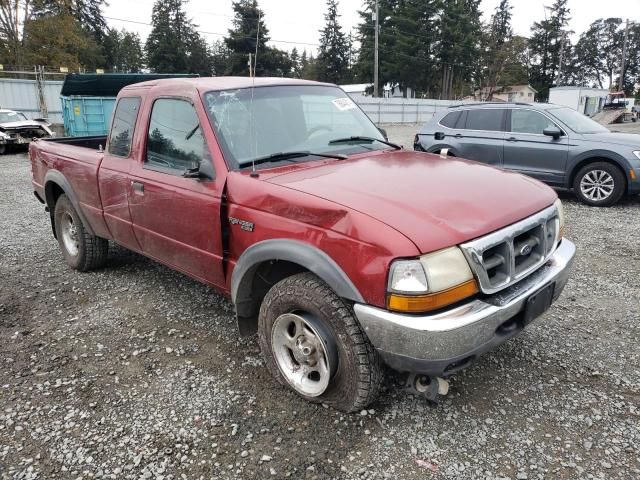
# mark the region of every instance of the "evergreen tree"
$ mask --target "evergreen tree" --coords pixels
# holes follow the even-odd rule
[[[504,71],[508,61],[512,54],[512,37],[513,33],[511,25],[511,12],[512,8],[508,0],[501,0],[484,34],[485,44],[484,55],[485,53],[485,66],[486,70],[484,73],[485,80],[484,84],[485,90],[486,100],[492,100],[493,95],[502,79]]]
[[[208,46],[187,16],[184,10],[184,0],[158,0],[154,5],[152,15],[152,30],[146,42],[147,66],[157,73],[197,73],[203,75],[211,75],[211,60]]]
[[[285,76],[291,69],[291,64],[288,55],[284,52],[268,46],[269,36],[268,30],[264,21],[264,12],[259,8],[256,0],[239,0],[232,3],[234,18],[232,22],[232,27],[224,41],[231,55],[226,73],[232,75],[248,75],[249,71],[248,66],[249,55],[254,56],[256,52],[256,38],[258,59],[255,65],[256,76]]]
[[[264,57],[267,53],[268,48],[266,44],[269,40],[269,33],[264,21],[264,12],[258,8],[257,0],[240,0],[233,3],[234,16],[232,26],[224,40],[227,47],[233,54],[229,63],[227,73],[231,75],[248,75],[249,55],[254,56],[257,50],[260,64],[256,64],[256,75],[264,74]]]
[[[211,60],[213,75],[218,76],[225,75],[225,72],[230,69],[230,60],[233,53],[228,48],[223,40],[215,40],[211,47]]]
[[[327,0],[327,12],[325,15],[325,27],[321,31],[320,44],[316,67],[317,76],[320,81],[324,81],[332,83],[344,83],[348,78],[348,64],[349,46],[345,35],[338,21],[339,16],[337,10],[337,0]]]
[[[169,73],[184,72],[188,71],[187,53],[188,49],[187,45],[192,28],[193,28],[183,9],[182,0],[159,0],[154,3],[152,14],[152,30],[147,39],[146,46],[147,66],[155,72],[160,73]]]
[[[438,79],[437,67],[434,55],[438,40],[438,27],[439,15],[442,4],[440,0],[405,0],[397,4],[394,14],[390,19],[389,26],[395,38],[394,50],[387,61],[392,72],[394,72],[393,82],[397,83],[405,98],[409,87],[415,91],[435,93],[435,86]],[[420,68],[416,69],[416,62],[420,63]]]
[[[456,90],[462,94],[465,86],[474,79],[474,65],[479,55],[479,49],[481,33],[481,28],[479,6],[481,0],[449,0],[445,2],[440,21],[440,40],[437,54],[440,64],[442,74],[440,96],[444,99],[450,99],[456,97]]]
[[[555,0],[554,4],[549,9],[549,18],[533,24],[529,45],[533,62],[531,76],[532,84],[537,91],[540,100],[545,101],[548,97],[548,90],[554,84],[559,67],[560,51],[563,45],[568,46],[567,36],[569,32],[565,31],[570,19],[570,11],[568,7],[568,0]]]
[[[300,56],[296,47],[294,47],[291,52],[289,57],[292,65],[292,69],[291,76],[294,78],[302,78],[302,69]]]
[[[119,51],[120,62],[119,69],[124,72],[131,73],[139,73],[143,66],[143,51],[141,39],[138,34],[124,30],[122,30],[122,34],[120,42]]]

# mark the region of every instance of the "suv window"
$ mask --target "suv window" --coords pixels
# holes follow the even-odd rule
[[[468,110],[467,114],[466,129],[471,130],[496,131],[503,131],[503,121],[505,110],[499,109],[490,109],[487,108],[483,109],[472,109]]]
[[[443,126],[450,128],[455,128],[456,124],[461,113],[461,111],[456,111],[448,114],[443,118],[440,120],[440,124]]]
[[[173,170],[181,174],[188,169],[196,168],[202,160],[208,156],[208,151],[196,111],[192,104],[187,101],[178,99],[159,99],[154,102],[148,133],[146,164],[156,168]]]
[[[513,109],[511,113],[510,132],[517,133],[538,134],[542,135],[544,129],[550,126],[556,126],[547,117],[540,113],[532,110],[524,109]]]
[[[111,133],[110,131],[108,152],[112,155],[122,157],[128,157],[130,153],[132,137],[141,101],[140,97],[128,97],[119,99],[113,118]]]

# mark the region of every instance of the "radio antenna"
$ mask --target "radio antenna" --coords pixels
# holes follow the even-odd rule
[[[252,78],[251,94],[250,107],[250,122],[251,142],[253,146],[252,165],[252,170],[251,177],[258,177],[255,167],[255,158],[257,155],[257,138],[255,134],[254,121],[253,101],[254,97],[255,81],[256,68],[258,56],[258,51],[260,28],[261,12],[258,8],[258,17],[256,39],[255,54],[254,56]]]

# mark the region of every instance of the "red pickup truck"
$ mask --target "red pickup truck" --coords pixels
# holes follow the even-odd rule
[[[83,271],[99,267],[106,261],[109,240],[140,253],[207,284],[232,298],[241,335],[256,334],[268,368],[277,379],[309,401],[322,402],[348,412],[362,408],[375,399],[383,378],[383,364],[409,374],[409,387],[431,399],[446,385],[442,380],[516,334],[557,300],[567,281],[576,247],[563,236],[563,209],[553,190],[532,179],[468,161],[409,151],[390,143],[350,98],[335,85],[288,79],[218,78],[156,80],[126,87],[119,93],[109,136],[37,140],[29,147],[35,196],[44,203],[65,260],[73,268]]]

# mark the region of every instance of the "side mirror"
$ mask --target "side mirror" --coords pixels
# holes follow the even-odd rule
[[[215,171],[211,161],[207,159],[203,159],[199,164],[193,168],[185,170],[182,175],[184,178],[188,178],[204,180],[213,180],[215,177]]]
[[[438,141],[444,140],[445,136],[445,133],[443,132],[435,132],[434,136],[435,140],[439,140]]]
[[[388,141],[388,137],[387,132],[385,129],[378,127],[378,129],[383,136],[386,141]]]
[[[543,130],[543,134],[547,136],[550,136],[557,140],[558,139],[562,136],[562,131],[558,128],[554,126],[552,127],[548,127]]]

